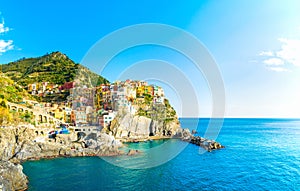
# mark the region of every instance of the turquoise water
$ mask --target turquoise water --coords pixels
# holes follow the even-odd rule
[[[51,160],[31,161],[23,164],[25,173],[29,176],[29,190],[107,190],[300,190],[300,120],[290,119],[226,119],[217,140],[227,147],[225,149],[199,154],[199,147],[189,144],[185,147],[182,142],[174,140],[170,141],[164,140],[142,143],[135,143],[128,145],[132,149],[142,150],[143,154],[133,157],[126,156],[118,157],[112,157],[108,159],[116,165],[106,162],[107,158],[90,157],[80,158],[62,158]],[[154,159],[146,152],[167,144],[172,145],[170,151],[174,148],[184,148],[177,156],[162,165],[144,169],[142,165]],[[199,135],[203,134],[209,119],[201,119],[198,125]],[[187,127],[198,119],[181,119],[182,126]],[[155,157],[160,158],[169,153],[163,150]],[[117,167],[124,165],[130,168],[142,168],[142,169],[132,169]]]

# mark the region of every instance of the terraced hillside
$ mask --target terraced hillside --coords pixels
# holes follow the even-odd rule
[[[40,57],[34,58],[23,58],[11,63],[0,65],[1,70],[4,74],[10,78],[19,85],[26,90],[29,84],[37,83],[46,82],[60,86],[67,82],[76,82],[76,84],[81,86],[86,85],[87,87],[96,86],[103,83],[108,83],[108,80],[99,75],[94,73],[87,68],[81,65],[76,63],[69,58],[64,54],[60,52],[54,52]],[[67,98],[70,92],[66,91],[61,93],[55,94],[50,94],[43,96],[36,96],[36,100],[43,102],[64,102]]]
[[[1,71],[9,77],[20,85],[25,87],[29,84],[37,82],[47,82],[56,84],[61,85],[67,82],[71,82],[76,79],[80,79],[80,83],[89,86],[95,86],[99,84],[109,82],[106,79],[92,72],[85,67],[81,65],[76,63],[66,56],[66,55],[59,52],[54,52],[40,57],[34,58],[23,58],[17,61],[6,64],[1,65]]]

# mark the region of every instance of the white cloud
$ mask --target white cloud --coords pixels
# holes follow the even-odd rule
[[[280,50],[276,52],[276,56],[296,66],[300,66],[300,40],[296,39],[292,39],[280,38],[279,41],[282,42],[282,45]]]
[[[13,41],[11,40],[7,40],[9,41],[1,40],[0,38],[0,55],[5,52],[9,50],[12,50],[14,48]]]
[[[3,33],[7,32],[11,29],[9,27],[5,27],[5,23],[3,18],[2,21],[2,23],[0,23],[0,34]]]
[[[265,60],[264,59],[263,63],[268,66],[279,66],[284,65],[284,61],[282,59],[276,58],[270,58]]]
[[[279,48],[280,49],[268,51],[263,51],[259,53],[259,57],[261,55],[264,60],[262,61],[266,68],[273,71],[280,72],[286,71],[290,71],[291,70],[285,68],[291,65],[295,66],[300,67],[300,39],[298,38],[279,38],[278,40],[281,44]]]
[[[271,51],[263,51],[259,53],[259,56],[274,56],[274,53]]]
[[[279,72],[288,72],[291,70],[281,67],[268,67],[266,68],[272,71]]]
[[[14,49],[13,40],[6,40],[0,39],[0,54],[1,56],[3,52],[4,53],[7,51]],[[2,17],[2,22],[0,24],[0,34],[5,33],[11,30],[10,29],[9,27],[5,27],[5,23],[3,18]]]

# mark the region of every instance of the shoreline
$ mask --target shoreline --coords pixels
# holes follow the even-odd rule
[[[118,140],[123,143],[135,143],[144,142],[156,140],[169,139],[175,139],[174,137],[166,136],[150,136],[152,137],[138,138],[129,138],[131,139],[125,138],[116,138],[114,139]]]
[[[37,141],[42,137],[37,134],[37,129],[29,128],[11,128],[4,131],[0,131],[1,135],[0,136],[5,139],[2,140],[0,150],[3,154],[0,159],[0,165],[1,169],[0,174],[0,186],[8,190],[28,190],[28,177],[24,174],[22,164],[28,161],[34,161],[60,158],[83,157],[115,157],[124,155],[131,156],[141,153],[137,150],[130,150],[126,152],[119,148],[125,147],[126,143],[135,143],[159,140],[179,139],[186,142],[193,143],[209,151],[221,148],[221,146],[211,148],[210,145],[217,142],[201,138],[203,139],[198,139],[190,133],[188,129],[183,129],[175,136],[157,136],[133,138],[115,138],[114,136],[99,132],[92,136],[87,135],[83,137],[80,136],[74,132],[67,134],[58,135],[54,138],[47,138],[43,135],[45,141]],[[194,140],[202,140],[201,144],[196,141]],[[40,128],[38,132],[42,132]]]
[[[125,153],[118,149],[121,145],[120,141],[115,141],[114,137],[100,132],[95,133],[94,136],[81,136],[75,132],[71,132],[70,134],[60,134],[53,138],[48,137],[48,129],[38,128],[27,128],[11,127],[4,129],[0,129],[0,135],[1,139],[0,146],[0,187],[6,190],[26,190],[28,187],[28,178],[23,172],[21,164],[27,161],[35,161],[43,159],[52,159],[62,157],[66,158],[71,157],[110,156],[115,156],[124,154]]]

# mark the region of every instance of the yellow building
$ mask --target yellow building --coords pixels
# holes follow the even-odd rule
[[[144,94],[153,96],[153,91],[154,93],[153,86],[140,86],[136,88],[136,97],[143,97],[144,95]]]
[[[37,91],[39,87],[38,84],[34,83],[35,84],[29,84],[28,86],[28,90],[29,92],[36,91]]]
[[[57,108],[52,112],[54,113],[54,117],[57,119],[64,121],[65,121],[66,115],[65,116],[65,111],[61,108]]]
[[[145,86],[144,90],[144,94],[145,94],[153,96],[153,86]]]
[[[137,99],[138,97],[142,97],[143,95],[145,90],[145,86],[140,86],[136,88],[136,95]]]

